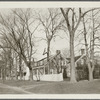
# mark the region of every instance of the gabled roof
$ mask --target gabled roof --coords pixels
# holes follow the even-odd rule
[[[75,57],[74,58],[75,62],[82,56],[77,56]],[[66,58],[69,62],[70,62],[70,58]]]
[[[61,53],[53,55],[52,55],[49,57],[50,61],[53,61],[54,58],[55,60],[57,56],[61,58],[60,59],[66,60],[68,63],[68,60],[64,57],[63,57]],[[36,63],[41,61],[44,60],[44,65],[46,66],[48,64],[47,59],[47,57],[41,59],[37,61],[36,62]],[[59,58],[58,57],[58,59],[59,59]]]
[[[52,55],[48,58],[51,60],[57,56],[60,55],[62,59],[67,59],[65,58],[60,54],[57,55],[57,54],[54,55]],[[35,62],[38,62],[43,60],[47,60],[47,57],[43,58],[39,60]]]
[[[81,60],[81,59],[87,55],[84,54],[82,55],[81,55],[74,57],[75,62],[77,62]],[[70,64],[70,58],[66,58],[69,62]]]

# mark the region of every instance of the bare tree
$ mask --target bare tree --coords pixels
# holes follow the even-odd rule
[[[98,38],[99,40],[99,37],[95,36],[97,32],[96,32],[98,29],[100,25],[100,24],[99,24],[95,21],[98,19],[94,17],[96,16],[97,17],[96,15],[100,12],[97,12],[100,10],[95,11],[94,13],[93,9],[90,14],[92,14],[92,17],[91,15],[89,19],[91,22],[91,27],[92,28],[88,29],[87,30],[87,26],[86,23],[87,25],[86,20],[88,20],[84,17],[83,16],[83,21],[84,33],[83,31],[84,35],[84,38],[86,51],[86,55],[88,68],[89,74],[89,80],[92,81],[93,79],[93,73],[95,66],[95,62],[94,58],[95,52],[94,51],[96,43],[95,45],[95,43]],[[89,45],[87,38],[87,35],[90,33],[90,48]],[[90,32],[88,31],[89,30],[90,30]],[[92,62],[92,66],[91,64]]]
[[[38,27],[39,26],[35,23],[35,19],[33,17],[32,10],[30,9],[14,9],[16,10],[12,10],[12,16],[11,15],[9,16],[5,19],[4,18],[2,15],[0,16],[1,18],[0,22],[3,28],[2,30],[2,34],[6,37],[6,39],[10,45],[13,50],[17,53],[19,57],[21,57],[29,69],[30,71],[30,80],[34,79],[33,78],[31,61],[32,61],[32,57],[33,55],[36,51],[34,46],[35,46],[34,42],[34,38],[33,34]],[[11,21],[9,18],[9,17],[12,17]],[[32,24],[34,23],[34,25]],[[33,25],[33,28],[32,26]]]
[[[44,19],[44,14],[43,16],[40,14],[38,14],[38,19],[42,25],[44,29],[43,29],[46,35],[46,39],[45,39],[47,43],[47,56],[48,68],[48,72],[49,74],[50,63],[49,59],[50,53],[50,47],[52,39],[54,39],[57,35],[58,37],[57,33],[60,33],[57,31],[61,30],[61,27],[64,21],[63,19],[62,21],[62,17],[60,11],[59,13],[59,9],[52,9],[48,8],[47,11],[48,14],[47,14],[45,18]]]
[[[60,8],[63,15],[65,19],[67,27],[69,33],[70,41],[70,52],[71,64],[70,62],[71,70],[71,79],[69,79],[73,82],[76,82],[75,73],[75,68],[74,53],[74,39],[76,31],[78,28],[82,18],[83,17],[89,12],[93,9],[90,9],[86,11],[83,13],[81,9],[81,8],[76,9],[74,8],[68,8],[64,10],[63,8]],[[94,8],[93,10],[95,10]]]
[[[1,59],[4,63],[2,67],[3,71],[2,69],[2,74],[3,78],[1,78],[5,80],[8,75],[11,79],[11,73],[13,66],[13,61],[11,52],[11,48],[9,47],[8,46],[7,40],[6,42],[4,37],[2,38],[1,36],[0,39],[2,42],[0,43],[1,55],[0,53]]]
[[[81,8],[78,9],[79,17],[77,22],[75,24],[75,19],[76,13],[74,8],[67,8],[66,13],[63,8],[60,8],[63,15],[66,21],[67,26],[70,38],[70,52],[71,64],[70,62],[71,70],[71,79],[69,79],[73,82],[76,82],[75,73],[75,67],[74,54],[74,38],[75,32],[77,29],[81,20]],[[69,14],[71,10],[71,15],[72,15],[70,20]],[[70,25],[70,21],[71,19],[71,23]]]

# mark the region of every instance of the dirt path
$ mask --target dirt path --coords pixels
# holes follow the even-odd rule
[[[15,91],[21,92],[27,94],[32,94],[32,92],[29,92],[21,88],[13,86],[11,86],[0,83],[0,87],[2,88],[11,89]]]

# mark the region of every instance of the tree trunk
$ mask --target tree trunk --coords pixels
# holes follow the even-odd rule
[[[32,81],[33,79],[33,70],[31,66],[31,61],[27,63],[27,65],[29,69],[30,73],[29,80]]]
[[[93,73],[92,68],[89,68],[89,81],[92,81],[93,79]]]
[[[2,70],[2,74],[3,84],[5,80],[5,68],[3,68]]]
[[[22,80],[22,67],[21,69],[22,65],[22,59],[20,54],[19,59],[19,70],[20,76],[20,80]]]
[[[9,74],[10,81],[11,79],[11,67],[9,70],[10,73]]]
[[[90,76],[90,81],[93,80],[93,71],[95,66],[94,59],[94,41],[95,43],[94,39],[95,35],[95,31],[94,27],[95,27],[94,21],[93,10],[92,13],[92,27],[93,29],[92,30],[90,42],[91,44],[91,49],[90,47],[91,51],[91,54],[92,66],[90,74],[89,78]]]
[[[29,61],[27,61],[25,57],[22,56],[22,58],[24,62],[27,66],[29,69],[30,73],[29,80],[33,80],[33,71],[31,65],[31,60]]]
[[[93,72],[90,62],[89,54],[88,53],[88,49],[87,38],[86,37],[87,33],[85,25],[84,19],[83,17],[83,21],[84,31],[84,38],[86,51],[86,59],[88,67],[89,76],[87,77],[89,77],[89,81],[92,81],[93,79]]]
[[[47,64],[48,68],[48,75],[50,71],[50,62],[49,58],[50,54],[50,40],[48,40],[48,44],[47,51],[47,58],[48,66]]]
[[[87,41],[85,36],[85,44],[86,52],[87,62],[89,75],[88,78],[89,76],[89,81],[92,81],[93,79],[93,73],[92,68],[90,62],[88,51],[88,46]]]
[[[76,82],[75,71],[75,67],[74,54],[74,35],[72,31],[70,34],[70,53],[71,63],[70,61],[71,74],[70,81],[72,82]]]
[[[94,62],[94,45],[92,45],[91,57],[92,63],[92,68],[90,65],[89,74],[89,81],[92,81],[93,79],[93,73],[95,65]]]
[[[89,76],[87,77],[89,77],[89,81],[92,81],[93,79],[93,71],[91,66],[89,57],[88,52],[88,48],[87,44],[85,44],[86,50],[87,63],[88,67]]]
[[[16,63],[15,74],[16,80],[18,80],[17,73],[17,56],[16,59]],[[16,54],[15,55],[16,57]]]
[[[7,73],[6,67],[5,70],[5,81],[7,77],[6,71]]]
[[[7,76],[6,72],[8,72],[6,70],[7,66],[6,68],[7,64],[7,58],[5,63],[4,70],[4,80],[6,80],[6,76]]]
[[[30,70],[30,75],[29,80],[32,81],[33,79],[33,72],[32,68],[28,69]]]

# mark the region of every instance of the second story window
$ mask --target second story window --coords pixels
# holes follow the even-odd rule
[[[35,68],[37,66],[37,62],[35,62],[34,64]]]
[[[84,62],[84,59],[81,59],[81,63],[83,66]]]
[[[43,65],[43,60],[38,63],[41,65]]]

